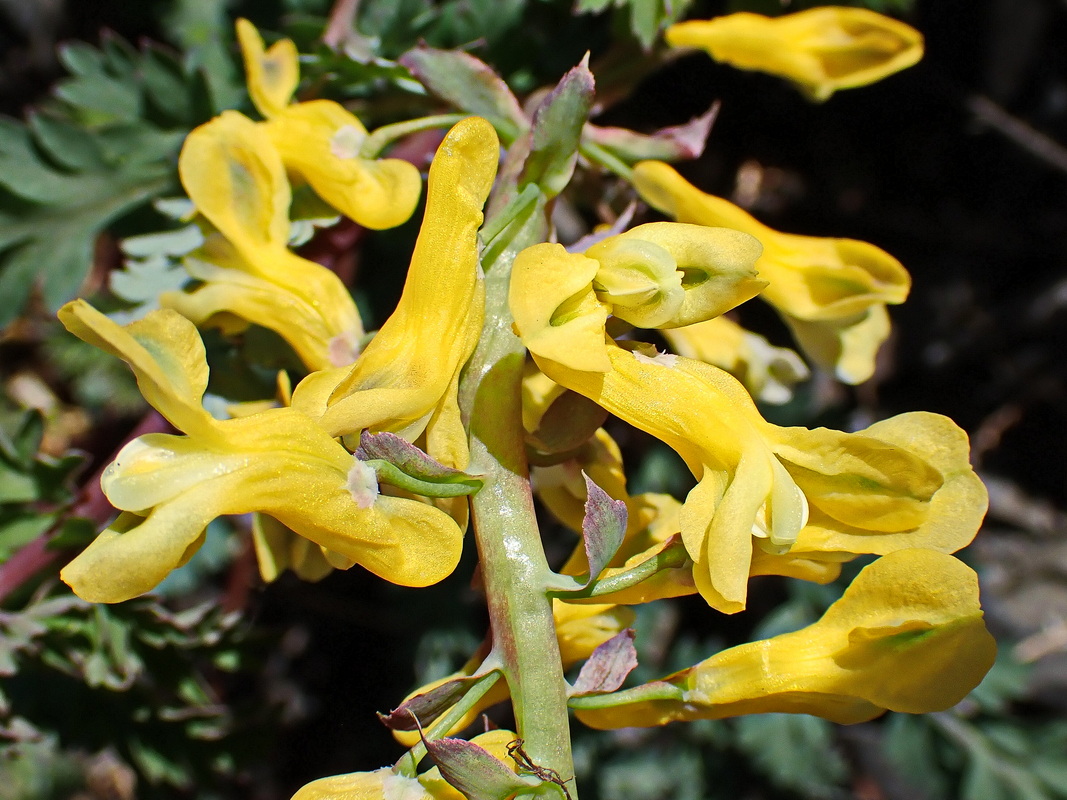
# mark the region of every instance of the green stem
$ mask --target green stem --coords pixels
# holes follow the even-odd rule
[[[392,142],[405,136],[425,130],[439,128],[448,128],[471,115],[467,114],[445,114],[418,118],[379,127],[363,141],[359,154],[361,158],[374,159]]]
[[[690,557],[682,542],[678,541],[629,570],[611,576],[602,580],[592,580],[586,585],[573,588],[561,586],[550,591],[550,596],[571,600],[594,598],[612,594],[638,585],[664,570],[683,566]]]
[[[633,172],[632,168],[605,148],[594,142],[586,140],[580,144],[579,151],[586,159],[607,169],[627,181],[632,183]]]
[[[543,549],[536,520],[526,458],[521,415],[521,383],[526,350],[512,330],[512,320],[507,303],[511,263],[519,250],[548,238],[544,196],[526,213],[513,216],[495,240],[509,245],[496,248],[483,266],[486,277],[486,316],[481,340],[465,371],[460,386],[460,405],[471,435],[471,471],[484,476],[485,484],[472,498],[472,518],[492,628],[493,652],[500,658],[513,703],[518,731],[530,760],[539,767],[555,770],[565,781],[573,777],[566,692],[551,603],[545,588],[551,573]]]

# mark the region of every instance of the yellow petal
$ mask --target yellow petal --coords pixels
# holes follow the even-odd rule
[[[715,317],[757,295],[768,283],[757,275],[756,266],[762,250],[760,242],[749,234],[727,227],[710,227],[690,224],[658,222],[638,226],[587,249],[585,254],[602,262],[602,271],[607,265],[605,259],[612,249],[623,243],[658,249],[667,255],[677,271],[682,292],[681,301],[672,312],[653,324],[654,317],[639,322],[630,318],[616,307],[614,314],[641,327],[679,327]],[[601,295],[601,299],[607,301],[608,297]]]
[[[579,661],[589,658],[596,648],[631,625],[634,619],[634,611],[614,604],[573,604],[553,599],[553,611],[563,667],[567,669]]]
[[[994,661],[996,644],[985,628],[979,603],[977,576],[953,557],[928,550],[912,549],[887,555],[865,568],[818,622],[799,631],[729,649],[664,680],[682,690],[681,698],[640,701],[634,689],[635,702],[601,710],[578,711],[579,719],[595,728],[660,725],[672,720],[711,718],[770,712],[810,713],[843,723],[864,721],[888,710],[916,713],[943,710],[957,703],[979,683]]]
[[[849,524],[826,513],[819,507],[824,501],[809,495],[813,508],[809,523],[798,537],[794,552],[816,558],[862,553],[886,554],[898,549],[920,547],[951,553],[967,545],[980,527],[988,502],[985,487],[970,466],[968,441],[965,433],[945,416],[923,412],[915,412],[897,416],[871,426],[858,434],[858,442],[878,441],[881,448],[894,449],[909,460],[921,461],[926,467],[916,469],[913,475],[886,478],[888,494],[880,498],[874,497],[881,489],[872,483],[868,487],[872,512],[869,518],[862,513],[863,503],[859,502]],[[935,490],[923,504],[924,508],[910,520],[901,517],[898,527],[876,524],[876,508],[896,503],[910,491],[914,498],[926,495],[935,483],[928,478],[925,486],[914,484],[925,474],[929,477],[932,469],[940,476]],[[805,447],[814,446],[808,439],[822,435],[816,431],[794,444]],[[782,452],[788,466],[789,454]],[[859,494],[850,499],[860,500]],[[797,476],[802,485],[805,479]]]
[[[219,495],[233,488],[222,481],[205,487],[196,487],[185,494],[188,504],[169,504],[153,510],[146,519],[130,514],[123,514],[97,537],[85,550],[61,570],[60,577],[81,598],[90,602],[111,603],[124,601],[152,590],[174,569],[182,565],[201,544],[206,527],[216,516],[212,510],[220,501]]]
[[[184,261],[187,271],[204,285],[186,293],[166,293],[161,302],[182,312],[199,324],[228,325],[234,317],[272,329],[288,341],[311,371],[339,362],[350,363],[351,348],[335,346],[360,339],[364,331],[353,300],[340,279],[328,269],[294,255],[288,249],[290,191],[282,163],[262,127],[231,111],[190,133],[178,162],[183,182],[195,206],[222,233],[207,236],[203,247]]]
[[[603,342],[608,309],[597,297],[593,289],[592,282],[600,266],[598,261],[582,255],[569,253],[558,243],[541,243],[525,249],[518,254],[513,263],[509,291],[509,303],[516,327],[525,345],[532,353],[585,371],[604,372],[610,368]]]
[[[430,170],[426,212],[399,305],[334,391],[321,423],[336,436],[353,433],[363,429],[400,430],[416,422],[422,427],[455,384],[454,377],[473,351],[481,331],[484,311],[484,286],[479,274],[477,232],[482,220],[481,210],[496,173],[499,143],[491,124],[474,116],[457,124],[444,139]],[[418,435],[417,425],[408,435]]]
[[[236,31],[244,62],[249,93],[255,106],[263,116],[270,117],[282,112],[288,104],[299,83],[298,53],[294,43],[288,39],[278,40],[266,51],[262,38],[254,26],[247,19],[237,19]]]
[[[324,200],[346,216],[367,228],[382,229],[398,226],[409,219],[416,208],[422,187],[421,176],[414,164],[398,159],[366,159],[358,156],[359,145],[367,132],[357,118],[337,103],[329,100],[317,100],[290,106],[270,119],[265,126],[270,138],[288,169],[304,178]]]
[[[200,403],[207,386],[208,373],[202,341],[192,323],[173,311],[161,311],[150,315],[123,328],[83,300],[74,300],[59,310],[58,317],[68,331],[84,341],[127,362],[135,374],[140,391],[147,401],[178,429],[210,437],[214,421]]]
[[[942,474],[932,465],[902,445],[859,433],[845,433],[824,428],[792,428],[773,428],[774,451],[806,495],[811,509],[820,511],[837,521],[874,532],[890,532],[916,529],[924,523],[929,513],[931,499],[943,486]]]
[[[254,262],[264,247],[283,248],[287,245],[289,230],[288,210],[292,198],[281,160],[264,128],[235,111],[226,112],[193,130],[186,139],[179,157],[179,172],[182,183],[195,206],[238,250],[245,259]]]
[[[361,772],[332,776],[316,780],[304,786],[294,794],[291,800],[434,800],[435,795],[430,794],[417,779],[396,774],[389,767],[369,772]]]
[[[254,547],[261,576],[265,583],[273,582],[287,569],[292,569],[303,581],[316,582],[333,572],[334,567],[326,558],[321,547],[298,535],[274,519],[264,514],[254,513],[252,531]]]
[[[218,326],[229,332],[235,327],[233,320],[240,319],[244,328],[249,322],[274,331],[286,341],[310,370],[320,370],[331,366],[352,363],[352,341],[358,342],[363,334],[363,327],[351,295],[336,274],[321,266],[281,249],[265,253],[255,264],[238,258],[218,258],[226,264],[211,263],[196,257],[187,257],[183,263],[190,275],[202,283],[190,291],[162,293],[159,301],[164,308],[172,308],[199,326]],[[212,255],[218,255],[221,248],[214,246]]]
[[[884,305],[876,305],[862,313],[854,316],[830,320],[807,321],[794,317],[782,315],[794,337],[813,362],[834,374],[837,379],[847,384],[856,385],[867,380],[874,374],[878,352],[882,344],[889,336],[891,329],[889,317]]]
[[[691,21],[671,25],[666,34],[667,43],[675,47],[697,47],[705,50],[715,59],[743,69],[757,70],[785,77],[800,85],[815,100],[826,100],[836,90],[868,85],[917,63],[923,55],[923,38],[919,32],[905,24],[866,9],[826,6],[772,18],[750,13],[736,13],[706,21]]]

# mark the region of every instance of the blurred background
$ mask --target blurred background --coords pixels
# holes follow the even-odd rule
[[[149,201],[178,195],[174,161],[183,134],[224,107],[249,109],[232,35],[232,19],[246,15],[267,33],[290,35],[313,57],[303,66],[306,83],[332,73],[330,88],[376,123],[402,118],[414,101],[400,89],[392,60],[421,39],[441,47],[463,46],[498,70],[521,97],[554,82],[589,49],[601,104],[595,122],[648,132],[685,121],[722,102],[704,155],[678,169],[700,188],[732,199],[780,231],[870,240],[899,258],[913,275],[912,297],[891,311],[895,329],[871,382],[848,388],[816,374],[787,405],[762,409],[773,422],[854,429],[897,413],[919,409],[948,414],[970,434],[974,464],[991,491],[987,524],[963,557],[981,574],[987,619],[1001,646],[995,671],[959,708],[922,717],[895,715],[847,729],[808,717],[767,716],[575,739],[583,798],[701,800],[722,798],[1011,799],[1067,797],[1067,191],[1067,5],[1061,0],[871,0],[859,4],[908,20],[926,36],[926,56],[918,65],[880,83],[813,104],[783,80],[718,64],[700,53],[678,57],[653,44],[657,27],[679,9],[662,0],[572,3],[559,0],[364,0],[357,19],[367,58],[344,64],[315,45],[332,10],[328,0],[0,1],[0,387],[0,798],[285,798],[311,778],[392,763],[401,752],[374,716],[420,683],[458,668],[481,640],[487,621],[471,582],[474,554],[441,586],[416,592],[385,584],[356,569],[309,585],[288,574],[263,587],[240,519],[213,524],[205,551],[164,585],[160,596],[105,608],[86,607],[55,583],[58,567],[107,515],[92,475],[134,431],[158,428],[123,369],[62,334],[47,308],[57,297],[101,294],[125,258],[119,242],[173,224]],[[643,607],[638,618],[643,679],[692,663],[719,647],[798,627],[817,617],[841,590],[762,577],[751,611],[727,620],[696,600]],[[357,297],[373,328],[396,302],[419,213],[414,223],[374,236],[346,224],[315,234],[303,251],[357,282]],[[692,480],[670,452],[632,435],[622,439],[633,491],[687,492]],[[692,2],[685,16],[704,18],[738,9],[780,14],[812,3]],[[741,321],[783,346],[789,333],[766,308],[744,308]],[[118,292],[126,306],[150,297],[167,280],[165,263]],[[216,368],[274,342],[249,336],[240,354],[220,339],[207,344]],[[574,541],[545,518],[549,550],[561,559]],[[433,153],[429,141],[408,145],[417,160]],[[578,202],[574,214],[587,227],[598,219]],[[580,190],[595,198],[606,190],[595,181]]]

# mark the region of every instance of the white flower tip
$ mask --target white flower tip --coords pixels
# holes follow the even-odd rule
[[[328,344],[328,357],[332,366],[337,367],[348,366],[355,362],[361,351],[361,337],[355,330],[350,330],[333,337]]]
[[[344,125],[335,132],[330,141],[330,153],[340,159],[352,159],[358,157],[360,149],[366,136],[364,132],[352,125]]]
[[[650,364],[655,364],[667,367],[676,367],[679,356],[665,352],[661,353],[652,345],[644,345],[633,351],[633,355],[638,362]]]
[[[354,457],[354,462],[347,475],[347,488],[357,506],[362,509],[370,509],[379,495],[379,488],[376,474],[373,468],[366,463]]]

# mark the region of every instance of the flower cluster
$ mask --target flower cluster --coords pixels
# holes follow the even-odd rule
[[[181,180],[196,210],[204,244],[184,260],[190,282],[162,297],[163,308],[123,327],[79,300],[59,314],[70,332],[128,362],[147,401],[183,434],[150,434],[128,444],[104,473],[103,489],[120,516],[62,573],[85,599],[114,603],[150,590],[197,549],[212,518],[251,513],[262,573],[268,581],[288,566],[310,580],[357,564],[393,583],[424,587],[455,570],[471,508],[493,626],[487,645],[460,671],[412,693],[386,720],[413,755],[393,768],[322,779],[303,788],[297,798],[457,797],[565,792],[565,731],[534,730],[553,702],[594,728],[609,728],[772,711],[807,712],[845,723],[869,719],[887,709],[914,712],[946,708],[961,699],[990,668],[994,647],[982,621],[974,572],[950,555],[971,541],[985,513],[986,491],[969,465],[967,436],[948,418],[916,411],[852,432],[773,425],[753,400],[782,401],[809,370],[799,355],[748,332],[722,314],[757,296],[775,307],[813,364],[852,384],[868,379],[890,326],[886,306],[906,299],[910,277],[899,261],[870,243],[779,233],[730,202],[702,192],[660,160],[618,170],[645,203],[671,219],[593,236],[568,249],[553,240],[547,211],[577,165],[593,86],[585,64],[575,69],[528,120],[515,110],[500,138],[490,120],[467,116],[444,135],[429,171],[424,217],[399,303],[377,333],[367,336],[348,289],[333,272],[292,252],[289,217],[295,184],[369,229],[395,226],[412,215],[422,188],[418,170],[402,160],[380,159],[361,121],[333,101],[291,102],[299,80],[295,45],[285,39],[266,49],[256,29],[237,23],[251,97],[263,122],[229,111],[190,133],[180,157]],[[856,9],[819,9],[772,20],[747,14],[676,25],[667,34],[671,45],[699,45],[723,61],[786,75],[821,99],[915,63],[922,42],[911,28]],[[723,651],[660,681],[624,689],[633,604],[696,593],[718,613],[745,609],[753,576],[779,575],[827,583],[858,556],[876,556],[819,622],[799,631]],[[197,325],[235,334],[251,325],[272,329],[288,344],[307,370],[294,390],[283,375],[277,402],[220,420],[204,409],[209,373]],[[629,493],[620,450],[602,424],[608,414],[664,442],[682,458],[697,483],[686,497]],[[519,533],[534,526],[532,493],[583,541],[556,573]],[[465,745],[446,738],[510,695],[521,736],[494,730]],[[510,92],[483,72],[472,91],[483,109]],[[416,776],[413,763],[428,749],[441,770]],[[562,671],[585,662],[576,683],[564,684]],[[643,341],[655,329],[674,353]],[[497,177],[501,138],[512,143]],[[498,788],[471,796],[480,780]]]

